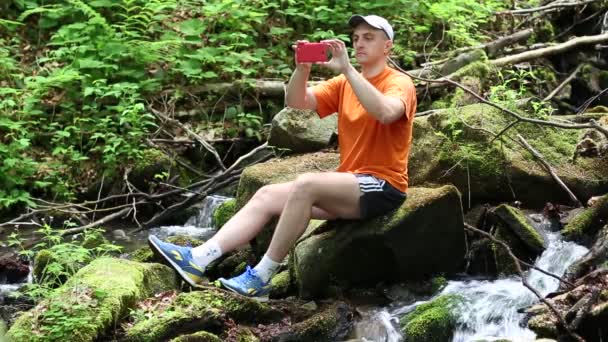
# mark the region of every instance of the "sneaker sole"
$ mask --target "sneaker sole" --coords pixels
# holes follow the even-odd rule
[[[197,286],[199,285],[195,282],[182,271],[181,267],[180,267],[171,260],[171,258],[166,255],[159,246],[156,245],[154,241],[152,241],[151,237],[148,237],[148,243],[150,247],[153,251],[156,254],[164,258],[180,276],[180,277],[190,285],[193,286]]]

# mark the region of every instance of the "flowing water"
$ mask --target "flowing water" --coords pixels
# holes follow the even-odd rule
[[[514,276],[495,280],[481,280],[449,281],[447,286],[437,295],[457,294],[465,298],[464,302],[457,310],[457,327],[452,342],[458,342],[482,340],[489,341],[501,339],[507,339],[515,341],[534,341],[535,333],[519,324],[524,317],[524,313],[517,313],[518,309],[527,307],[538,302],[538,298],[523,285],[519,277]],[[547,248],[537,260],[536,266],[551,273],[561,276],[569,266],[587,252],[586,248],[571,242],[562,241],[559,232],[549,232],[550,223],[542,219],[542,215],[530,215],[534,219],[540,222],[536,227],[546,240]],[[361,328],[356,337],[368,341],[398,342],[404,339],[398,330],[399,318],[427,301],[420,301],[407,305],[395,304],[385,308],[372,311],[368,318],[358,324]],[[526,273],[527,281],[544,296],[557,289],[558,280],[535,270]],[[385,329],[373,328],[366,328],[371,321],[385,325]]]

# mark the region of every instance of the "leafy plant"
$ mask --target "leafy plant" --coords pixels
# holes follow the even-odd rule
[[[82,240],[64,240],[61,235],[62,230],[58,230],[45,223],[35,232],[42,237],[39,242],[31,249],[24,248],[23,240],[18,234],[14,233],[9,236],[9,245],[17,249],[19,254],[32,258],[36,255],[34,267],[35,283],[25,285],[24,293],[33,298],[39,299],[48,297],[52,292],[51,290],[60,286],[83,266],[95,258],[105,255],[114,254],[120,251],[121,247],[109,243],[103,236],[103,229],[98,228],[86,230],[82,236]],[[74,225],[68,220],[63,227],[67,228]]]

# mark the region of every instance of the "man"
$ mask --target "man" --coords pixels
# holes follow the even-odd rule
[[[412,125],[417,102],[414,86],[410,78],[387,66],[387,58],[393,44],[393,29],[385,19],[374,15],[362,17],[357,15],[350,18],[349,23],[353,30],[352,41],[357,60],[361,67],[361,74],[352,66],[344,43],[339,40],[327,40],[332,57],[330,61],[319,64],[341,74],[315,87],[306,87],[312,64],[298,63],[287,87],[286,102],[289,107],[316,110],[321,118],[338,111],[340,165],[336,172],[301,174],[295,181],[265,186],[258,190],[248,203],[237,213],[208,241],[196,248],[182,247],[163,242],[151,235],[149,240],[151,247],[168,261],[189,284],[194,285],[200,282],[206,266],[223,254],[247,243],[259,233],[272,217],[281,215],[268,250],[255,268],[247,267],[246,272],[232,279],[220,279],[220,283],[229,290],[248,296],[263,296],[268,292],[270,280],[296,241],[303,233],[311,219],[362,219],[382,214],[399,206],[405,199],[408,185],[407,160],[412,138]]]

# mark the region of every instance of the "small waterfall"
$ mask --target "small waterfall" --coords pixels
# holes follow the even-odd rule
[[[233,198],[216,195],[208,195],[200,204],[198,213],[188,219],[186,223],[182,226],[162,226],[150,229],[149,234],[155,235],[161,239],[165,239],[170,236],[177,235],[183,235],[204,240],[208,239],[216,233],[218,227],[213,227],[213,213],[217,207],[226,201]]]
[[[226,197],[217,195],[209,195],[211,196],[206,196],[201,205],[198,214],[189,218],[185,224],[185,226],[205,227],[214,228],[220,228],[213,226],[213,214],[216,208],[220,206],[223,203],[231,199],[230,197]]]
[[[459,306],[457,314],[457,327],[452,342],[460,342],[481,340],[488,341],[507,339],[520,342],[535,340],[535,332],[519,325],[525,315],[517,312],[519,308],[524,308],[538,302],[538,298],[522,284],[519,275],[495,280],[479,280],[449,281],[447,286],[437,295],[454,294],[460,295],[465,299],[463,304]],[[547,221],[539,214],[529,215],[534,220],[537,230],[543,235],[548,247],[537,260],[535,266],[561,277],[568,267],[588,251],[585,247],[569,242],[563,241],[559,232],[551,232],[551,223]],[[399,327],[399,318],[427,301],[419,301],[408,305],[393,303],[387,308],[379,309],[368,315],[364,315],[362,320],[355,325],[354,337],[367,341],[403,341]],[[527,281],[544,296],[558,288],[558,280],[535,270],[526,272]]]
[[[359,310],[364,318],[355,324],[353,333],[354,337],[366,342],[399,342],[404,341],[398,328],[398,318],[392,315],[386,310],[375,310],[365,311]]]
[[[453,342],[461,342],[482,339],[488,340],[499,339],[510,339],[518,341],[529,341],[534,340],[535,334],[525,327],[519,326],[524,314],[518,313],[518,309],[526,307],[538,302],[538,298],[522,284],[519,275],[492,281],[450,281],[441,294],[459,294],[465,298],[464,304],[459,307],[457,315],[458,319],[458,327],[453,338]],[[551,273],[562,276],[568,267],[587,252],[586,248],[571,242],[562,241],[559,232],[552,232],[545,230],[549,223],[543,220],[539,227],[547,242],[547,248],[536,262],[536,266]],[[528,283],[544,296],[558,288],[558,280],[535,270],[530,270],[526,275]]]

